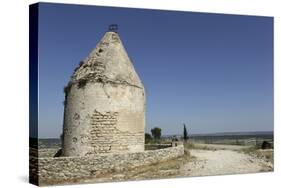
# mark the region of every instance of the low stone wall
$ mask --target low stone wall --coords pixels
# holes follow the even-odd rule
[[[172,147],[172,143],[170,144],[145,144],[145,150],[155,150],[167,148]]]
[[[152,164],[164,161],[182,156],[184,154],[184,150],[183,145],[178,145],[180,146],[156,150],[147,151],[134,153],[116,154],[108,154],[85,157],[69,157],[47,158],[36,158],[39,167],[38,171],[39,183],[40,185],[44,184],[61,183],[65,182],[68,180],[76,180],[90,178],[96,178],[100,177],[105,173],[120,171],[144,165]],[[34,178],[37,178],[37,173],[33,174]]]

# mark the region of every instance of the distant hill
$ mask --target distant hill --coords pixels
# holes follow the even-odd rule
[[[223,132],[217,133],[201,134],[192,134],[189,136],[234,136],[249,135],[273,135],[273,132],[271,131],[256,131],[254,132]]]
[[[206,136],[241,136],[248,135],[246,136],[254,135],[252,136],[257,135],[273,135],[273,131],[253,131],[251,132],[224,132],[214,133],[198,134],[192,134],[188,135],[191,137]],[[163,137],[182,136],[183,135],[163,135]]]

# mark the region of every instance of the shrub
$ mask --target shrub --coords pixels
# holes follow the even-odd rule
[[[149,133],[145,133],[145,143],[147,143],[151,142],[152,138],[152,137]]]
[[[151,130],[152,136],[156,139],[160,139],[161,137],[161,128],[156,127],[152,129]]]

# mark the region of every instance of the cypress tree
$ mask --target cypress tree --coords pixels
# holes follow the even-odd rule
[[[183,135],[184,141],[187,141],[188,139],[188,134],[186,129],[186,125],[184,123],[183,126],[184,124],[184,128]]]

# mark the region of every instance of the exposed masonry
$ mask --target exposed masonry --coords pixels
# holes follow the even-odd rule
[[[91,149],[84,155],[88,155],[102,153],[110,153],[114,152],[116,153],[121,152],[125,150],[128,150],[128,146],[131,145],[139,144],[144,142],[143,137],[143,132],[134,132],[132,133],[128,131],[119,131],[116,127],[118,120],[118,112],[109,112],[103,113],[96,111],[90,116],[89,115],[91,128],[87,134],[83,134],[79,137],[72,137],[72,142],[76,143],[77,142],[81,142],[84,144],[91,146]],[[79,122],[80,115],[75,112],[74,119]],[[65,134],[69,135],[72,133],[68,130],[64,130]]]
[[[77,85],[77,87],[82,88],[89,82],[94,83],[110,84],[114,86],[118,85],[122,85],[135,87],[140,89],[144,88],[140,86],[132,83],[130,83],[126,80],[121,78],[111,79],[104,74],[106,69],[106,66],[104,62],[104,57],[106,54],[105,52],[110,44],[111,43],[121,43],[117,34],[112,32],[110,40],[107,42],[102,42],[102,41],[97,45],[98,47],[85,60],[80,62],[79,67],[75,68],[74,73],[71,78],[71,79],[65,89],[66,94],[70,89],[72,85]]]
[[[128,145],[131,144],[131,145],[138,144],[139,142],[143,143],[143,132],[135,133],[131,133],[128,131],[121,131],[116,128],[116,126],[118,119],[118,112],[107,112],[104,114],[95,110],[95,111],[91,117],[90,116],[91,120],[90,123],[92,127],[90,131],[90,136],[91,136],[90,140],[93,151],[87,153],[87,154],[100,153],[122,152],[124,150],[128,150]]]
[[[50,182],[57,183],[61,183],[72,180],[77,180],[85,178],[97,178],[102,177],[103,174],[113,172],[126,170],[144,165],[151,165],[155,163],[161,162],[179,157],[183,155],[184,153],[183,145],[178,145],[180,146],[156,150],[151,150],[142,152],[119,154],[105,154],[95,155],[87,157],[69,157],[47,158],[31,158],[30,161],[33,166],[31,168],[31,175],[33,179],[39,177],[39,185],[43,185],[50,184]],[[36,168],[37,163],[39,165],[39,169]],[[36,173],[38,170],[38,174]]]
[[[144,151],[145,106],[145,93],[143,85],[135,70],[133,65],[117,33],[113,32],[106,32],[104,36],[93,51],[84,59],[74,71],[68,84],[65,88],[65,100],[62,151],[62,156],[84,156],[108,153],[113,153],[136,152]]]
[[[65,88],[65,89],[66,96],[72,86],[75,85],[79,88],[83,88],[85,87],[87,83],[102,83],[104,87],[105,84],[110,84],[113,86],[121,85],[128,86],[137,87],[135,88],[144,89],[140,86],[132,84],[125,80],[119,79],[111,79],[104,75],[100,74],[100,70],[95,67],[96,66],[100,66],[98,61],[97,63],[93,64],[95,65],[92,71],[82,78],[76,80],[74,79],[68,83],[68,84]]]

